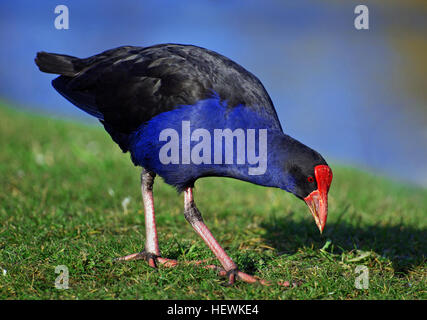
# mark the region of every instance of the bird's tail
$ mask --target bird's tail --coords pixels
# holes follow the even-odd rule
[[[81,59],[71,56],[59,54],[43,52],[38,52],[36,57],[35,62],[41,71],[43,72],[62,75],[71,77],[75,76],[80,72],[83,67],[81,63],[80,64]]]

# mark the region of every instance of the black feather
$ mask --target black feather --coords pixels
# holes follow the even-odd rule
[[[58,74],[72,77],[77,75],[80,70],[78,70],[75,64],[80,59],[71,56],[59,54],[55,54],[43,52],[38,52],[35,61],[40,70],[40,71],[48,73]]]
[[[78,107],[104,121],[108,126],[108,133],[129,134],[158,114],[172,110],[182,105],[192,105],[215,94],[227,102],[228,107],[242,105],[260,112],[269,117],[280,126],[274,107],[268,94],[261,83],[255,76],[233,61],[215,52],[191,45],[169,44],[162,44],[144,48],[140,47],[126,46],[108,50],[97,55],[84,59],[62,55],[42,53],[37,54],[36,62],[42,71],[63,74],[53,81],[54,88]]]

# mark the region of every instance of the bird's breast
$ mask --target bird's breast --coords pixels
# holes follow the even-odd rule
[[[158,115],[139,128],[131,137],[131,145],[130,150],[134,163],[152,171],[163,177],[167,183],[183,188],[191,184],[200,177],[209,176],[226,176],[248,181],[265,178],[268,174],[268,135],[281,130],[264,115],[255,112],[244,105],[228,108],[226,101],[221,101],[218,96],[208,99],[202,100],[193,105],[179,107],[173,110]]]

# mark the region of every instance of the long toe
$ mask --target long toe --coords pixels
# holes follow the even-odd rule
[[[155,268],[159,265],[170,268],[175,267],[179,264],[186,264],[199,266],[199,265],[207,263],[208,259],[204,260],[190,261],[179,262],[174,259],[165,258],[154,254],[148,253],[145,251],[140,252],[120,257],[113,260],[117,261],[123,261],[142,260],[146,260],[151,267]],[[208,266],[202,266],[205,268],[222,270],[214,265],[206,265]]]
[[[262,285],[269,286],[273,284],[272,282],[265,280],[255,276],[250,275],[241,271],[237,269],[234,269],[227,272],[222,269],[219,271],[219,275],[227,277],[228,281],[227,285],[233,285],[236,281],[236,280],[240,279],[240,280],[251,284],[258,283]],[[289,287],[291,286],[289,281],[278,281],[277,285],[285,287]],[[295,287],[298,284],[294,284]]]
[[[157,260],[159,257],[158,255],[148,252],[144,251],[137,253],[129,255],[115,259],[117,261],[124,261],[139,260],[143,259],[147,261],[150,267],[155,268],[157,268]]]
[[[124,256],[114,259],[116,261],[126,261],[146,259],[145,253],[144,251],[142,252],[136,253]]]

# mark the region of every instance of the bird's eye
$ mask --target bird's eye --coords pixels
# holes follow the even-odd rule
[[[312,176],[309,176],[307,179],[307,181],[311,183],[315,181],[314,180]]]

